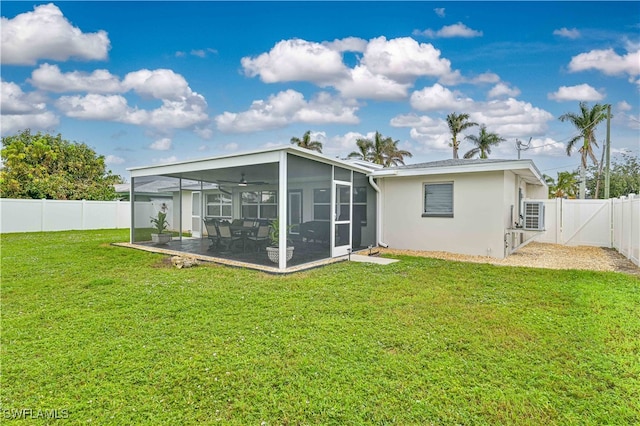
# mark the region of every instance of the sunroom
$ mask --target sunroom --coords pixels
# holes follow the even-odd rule
[[[131,182],[131,229],[130,242],[137,247],[172,253],[187,253],[223,263],[278,272],[305,269],[332,259],[343,258],[351,252],[375,246],[377,239],[377,188],[368,176],[376,165],[335,159],[293,145],[240,154],[129,169]],[[153,179],[167,182],[163,192],[174,195],[160,204],[140,200],[135,191]],[[153,225],[151,221],[160,212],[166,215],[166,224],[172,240],[162,245],[152,242]]]

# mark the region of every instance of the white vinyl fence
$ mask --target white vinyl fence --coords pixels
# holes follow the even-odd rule
[[[17,199],[0,199],[0,233],[75,230],[108,229],[129,228],[131,220],[130,202],[126,201],[47,200]],[[150,216],[154,216],[159,208],[152,202],[136,202],[136,223],[148,222]]]
[[[637,265],[639,265],[640,251],[640,197],[632,194],[628,197],[621,197],[617,199],[599,200],[582,200],[564,199],[534,200],[545,202],[545,232],[535,239],[541,242],[575,246],[580,245],[608,247],[613,247]]]

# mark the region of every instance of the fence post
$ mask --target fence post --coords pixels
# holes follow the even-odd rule
[[[85,217],[86,199],[82,199],[81,208],[81,228],[82,230],[86,230]]]
[[[556,198],[556,206],[555,211],[556,221],[555,244],[563,244],[562,238],[563,216],[563,198]]]
[[[40,231],[43,232],[45,231],[45,227],[46,207],[46,199],[42,198],[44,199],[41,199],[41,216],[40,227]]]

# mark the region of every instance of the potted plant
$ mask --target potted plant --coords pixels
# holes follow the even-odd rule
[[[275,263],[279,263],[279,234],[280,222],[278,218],[271,222],[271,226],[270,230],[269,237],[271,244],[270,246],[266,247],[268,257],[271,261]],[[287,261],[291,259],[294,251],[294,247],[287,245],[286,250],[286,259]],[[287,244],[290,242],[287,240]]]
[[[152,242],[156,244],[165,244],[171,241],[171,234],[165,232],[169,224],[166,219],[167,213],[162,208],[158,213],[157,217],[151,217],[151,223],[155,229],[156,233],[151,233]]]

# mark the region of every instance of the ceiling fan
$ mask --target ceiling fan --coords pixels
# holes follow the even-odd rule
[[[247,181],[245,177],[245,173],[243,172],[239,181],[219,180],[218,182],[230,184],[234,184],[242,187],[250,185],[264,185],[268,184],[268,182],[260,181]]]

